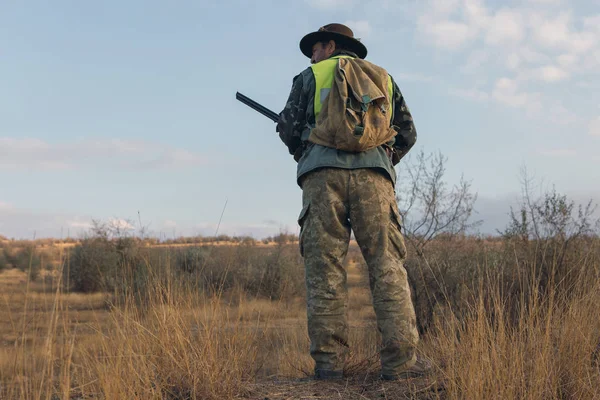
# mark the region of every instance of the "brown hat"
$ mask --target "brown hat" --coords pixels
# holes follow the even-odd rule
[[[367,48],[361,43],[359,39],[354,38],[353,30],[343,24],[333,23],[321,27],[318,31],[310,33],[303,37],[300,42],[300,48],[303,54],[309,58],[312,58],[312,48],[315,43],[323,41],[333,40],[356,54],[359,58],[364,59],[367,54]]]

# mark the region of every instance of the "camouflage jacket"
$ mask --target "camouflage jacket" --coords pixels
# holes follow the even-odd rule
[[[394,106],[393,110],[392,125],[397,134],[394,139],[387,144],[361,153],[350,153],[310,143],[307,140],[311,130],[315,125],[314,106],[315,88],[316,84],[312,69],[309,67],[294,78],[292,88],[284,110],[280,113],[277,130],[281,139],[298,163],[297,177],[299,184],[303,175],[317,168],[328,167],[346,168],[350,169],[359,168],[372,168],[381,169],[395,183],[396,176],[394,167],[409,151],[416,141],[416,131],[411,114],[397,85],[392,79],[394,92],[393,97]],[[354,53],[342,52],[344,54],[356,57]]]

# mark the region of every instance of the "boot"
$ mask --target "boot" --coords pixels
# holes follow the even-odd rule
[[[383,380],[392,381],[404,379],[424,377],[429,376],[433,374],[433,369],[432,365],[429,361],[419,357],[413,366],[404,371],[397,374],[382,374],[381,376]]]
[[[318,380],[336,380],[343,379],[343,371],[327,370],[320,369],[316,369],[315,372],[315,379]]]

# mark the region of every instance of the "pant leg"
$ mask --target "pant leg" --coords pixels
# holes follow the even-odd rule
[[[311,173],[302,181],[303,197],[303,208],[299,221],[301,227],[300,246],[304,259],[306,276],[308,331],[311,343],[310,352],[316,363],[315,369],[342,371],[348,350],[347,299],[346,273],[343,262],[348,250],[350,235],[350,228],[348,220],[347,193],[348,171],[343,169],[325,168]]]
[[[406,272],[403,263],[406,257],[406,248],[401,232],[401,220],[397,207],[393,185],[386,177],[372,169],[361,169],[352,171],[350,183],[350,220],[355,236],[368,267],[374,308],[376,313],[378,328],[382,335],[383,344],[381,352],[382,374],[396,374],[414,365],[416,358],[414,349],[418,341],[418,333],[416,325],[416,319]]]

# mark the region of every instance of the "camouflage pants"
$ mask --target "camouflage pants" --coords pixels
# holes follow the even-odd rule
[[[303,208],[299,218],[300,231],[300,248],[304,259],[306,274],[308,331],[311,343],[310,352],[316,363],[315,369],[330,370],[342,370],[348,350],[348,325],[347,320],[348,298],[346,281],[347,275],[343,263],[347,253],[352,229],[368,267],[370,285],[378,328],[382,336],[381,361],[383,374],[396,374],[413,365],[416,359],[415,349],[418,339],[416,320],[406,273],[403,264],[407,252],[400,229],[401,224],[392,183],[380,173],[372,169],[353,169],[324,168],[310,173],[302,180],[303,198]]]

